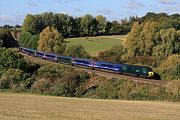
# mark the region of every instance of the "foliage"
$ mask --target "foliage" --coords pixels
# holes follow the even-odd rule
[[[22,70],[26,68],[26,63],[22,55],[19,54],[9,50],[10,49],[0,48],[1,53],[0,56],[0,65],[7,69],[11,68],[15,68],[22,69]]]
[[[33,35],[37,35],[38,34],[44,29],[48,26],[53,27],[54,27],[60,31],[61,31],[63,37],[70,37],[89,36],[100,35],[105,33],[106,34],[126,34],[130,31],[132,20],[136,20],[130,18],[130,21],[126,20],[121,20],[124,22],[116,22],[115,24],[108,21],[107,21],[105,17],[101,15],[94,17],[92,15],[88,14],[81,17],[75,18],[66,14],[47,12],[46,13],[38,14],[34,15],[28,14],[25,19],[22,27],[22,31],[25,32],[29,32]]]
[[[124,56],[123,46],[122,45],[120,46],[116,46],[108,50],[104,51],[100,51],[98,56],[98,60],[101,61],[106,61],[116,63],[122,63],[123,61],[123,54]]]
[[[153,56],[151,55],[158,56],[168,56],[175,53],[179,53],[180,52],[179,47],[180,49],[180,40],[179,42],[180,36],[179,38],[180,34],[179,31],[176,31],[175,28],[161,29],[161,22],[160,24],[157,22],[151,21],[150,21],[140,24],[138,22],[134,23],[130,33],[128,34],[126,39],[124,43],[124,48],[128,51],[128,55],[126,55],[130,57],[133,56]]]
[[[100,33],[100,35],[105,33],[106,31],[106,27],[107,21],[105,17],[101,15],[100,15],[96,16],[97,25],[98,33],[99,35]]]
[[[71,45],[73,46],[68,46],[65,52],[65,55],[74,57],[85,58],[90,58],[90,55],[86,52],[84,47],[81,45]]]
[[[92,18],[94,17],[88,14],[84,16],[81,18],[81,22],[80,25],[81,23],[81,28],[83,32],[84,35],[86,36],[91,35],[89,36],[93,36],[97,34],[97,32],[95,28],[96,28],[96,22],[94,18]]]
[[[163,80],[168,80],[179,79],[180,77],[180,55],[176,54],[169,56],[166,61],[163,62],[159,67],[154,70],[158,71],[156,72],[160,74]]]
[[[37,77],[38,75],[38,80],[34,82],[32,87],[33,91],[37,92],[38,93],[55,95],[70,96],[74,96],[76,92],[77,87],[84,82],[90,77],[88,73],[84,72],[76,71],[72,68],[67,67],[63,66],[42,66],[39,70],[38,68]],[[71,73],[71,74],[68,73],[72,72]]]
[[[20,46],[27,47],[25,48],[35,49],[36,51],[37,47],[37,44],[39,37],[38,35],[33,35],[29,32],[24,32],[20,34],[18,42]]]
[[[40,34],[38,44],[38,50],[41,51],[52,53],[61,54],[64,52],[65,47],[64,40],[61,33],[57,32],[59,31],[53,27],[47,27],[47,28],[43,30]]]
[[[15,89],[19,87],[23,87],[21,86],[24,81],[25,83],[25,81],[29,76],[29,74],[24,73],[22,70],[18,69],[10,69],[8,70],[1,75],[0,84],[0,88],[2,89],[6,89],[10,88],[11,89]]]
[[[154,56],[131,56],[133,57],[128,57],[126,60],[126,61],[128,64],[132,64],[147,65],[153,67],[157,67],[161,64],[163,63],[161,62],[165,62],[163,61],[167,59],[166,57],[160,57],[156,56],[158,57]]]
[[[172,101],[176,101],[180,100],[180,80],[173,80],[175,81],[171,81],[168,85],[166,89],[167,95],[168,98]]]
[[[13,36],[12,36],[10,31],[5,29],[0,29],[0,46],[8,48],[11,47],[17,47],[18,46],[17,41],[14,40]]]
[[[176,88],[172,90],[169,91],[168,89],[172,88],[171,87],[167,87],[152,85],[145,84],[133,82],[134,81],[123,79],[112,79],[100,85],[93,94],[89,94],[88,98],[89,97],[92,97],[104,99],[116,99],[141,100],[162,100],[175,101],[179,101],[179,95],[178,97],[179,87],[177,87],[179,83],[180,82],[175,83],[172,85],[170,86],[176,86]],[[170,93],[174,91],[174,95]],[[168,98],[167,96],[168,94]]]

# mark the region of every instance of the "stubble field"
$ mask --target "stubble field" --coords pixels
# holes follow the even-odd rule
[[[155,102],[135,101],[113,100],[104,100],[88,99],[70,98],[58,97],[44,96],[25,94],[4,93],[0,93],[0,120],[178,120],[180,117],[180,103],[159,102]]]

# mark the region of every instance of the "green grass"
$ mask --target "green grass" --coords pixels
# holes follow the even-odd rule
[[[131,101],[117,100],[104,100],[88,99],[70,98],[58,97],[44,96],[36,95],[20,94],[4,93],[0,93],[0,120],[178,120],[180,117],[180,103],[162,102]]]
[[[100,51],[102,51],[112,48],[114,46],[116,46],[121,45],[125,37],[126,36],[115,35],[113,36],[105,36],[91,37],[87,37],[73,38],[69,38],[64,40],[67,42],[67,46],[80,44],[84,46],[82,47],[85,47],[85,50],[92,56],[97,56]]]

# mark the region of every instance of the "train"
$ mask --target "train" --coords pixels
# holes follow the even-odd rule
[[[19,47],[19,51],[25,54],[36,57],[43,59],[48,60],[55,62],[64,64],[68,64],[74,66],[84,67],[97,70],[102,70],[104,71],[116,73],[126,75],[141,77],[146,78],[153,78],[154,74],[154,73],[151,67],[147,66],[132,65],[121,63],[115,63],[100,61],[96,61],[91,59],[77,58],[69,56],[64,56],[56,54],[51,54],[46,52],[40,51],[35,50],[23,47]]]

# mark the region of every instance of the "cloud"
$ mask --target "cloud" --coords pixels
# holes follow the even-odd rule
[[[20,15],[12,16],[13,17],[5,15],[0,15],[0,25],[4,25],[7,24],[11,25],[22,24],[24,17],[24,15]]]
[[[31,2],[26,3],[29,4],[27,5],[31,7],[35,7],[39,6],[37,3]]]
[[[126,6],[126,8],[130,9],[134,9],[141,8],[145,6],[144,4],[136,0],[128,0],[128,2]]]
[[[10,20],[10,17],[5,15],[0,15],[0,20],[3,21]]]
[[[82,10],[78,8],[75,8],[74,11],[77,12],[82,13]]]
[[[158,4],[159,3],[163,5],[173,5],[177,3],[176,0],[158,0]]]
[[[106,15],[112,15],[113,13],[111,10],[107,9],[100,9],[96,11],[96,13]]]

